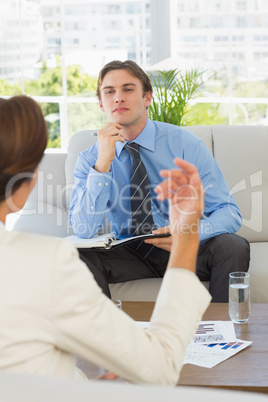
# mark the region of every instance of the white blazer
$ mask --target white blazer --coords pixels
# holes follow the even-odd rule
[[[177,384],[183,362],[186,346],[191,340],[199,322],[211,299],[210,295],[194,274],[186,269],[176,268],[169,269],[165,275],[148,330],[142,329],[126,314],[117,308],[101,291],[87,267],[79,258],[78,253],[66,240],[25,233],[8,232],[1,227],[0,235],[0,370],[70,378],[74,376],[76,354],[129,380],[137,382]]]

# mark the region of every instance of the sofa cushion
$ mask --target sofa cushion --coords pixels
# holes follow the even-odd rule
[[[213,150],[212,131],[212,126],[188,126],[184,128],[186,129],[196,136],[201,139],[208,148],[213,155]]]
[[[94,401],[101,402],[125,402],[148,401],[161,402],[166,400],[170,402],[189,401],[224,402],[231,400],[238,402],[263,402],[267,401],[267,396],[257,393],[233,390],[215,389],[208,387],[193,387],[185,386],[171,387],[149,384],[132,384],[121,379],[117,381],[101,381],[97,380],[83,381],[66,380],[50,377],[44,377],[20,373],[5,372],[1,371],[0,376],[1,400],[5,402],[71,402],[75,401],[84,402]]]
[[[113,284],[109,284],[110,291],[111,293],[112,299],[117,299],[125,301],[155,301],[157,297],[161,285],[162,279],[160,278],[149,278],[147,279],[142,279],[120,283]],[[202,282],[207,289],[209,288],[209,282]]]
[[[162,279],[160,278],[151,278],[147,279],[140,279],[121,283],[109,284],[112,299],[117,299],[125,301],[155,301],[159,291],[161,285]]]
[[[268,242],[261,242],[257,243],[250,243],[251,249],[251,259],[249,271],[250,275],[250,281],[251,303],[268,303],[268,280],[267,267],[265,262],[267,258],[268,254]]]
[[[268,127],[244,126],[213,126],[214,156],[222,171],[231,191],[234,196],[241,211],[243,219],[242,227],[238,233],[250,242],[259,242],[268,240],[268,208],[266,207],[268,203],[268,159],[267,155],[268,145]]]
[[[98,137],[91,135],[98,130],[81,130],[73,135],[70,140],[68,146],[68,153],[65,164],[65,174],[67,191],[66,192],[66,207],[68,211],[70,207],[70,201],[72,186],[74,182],[74,177],[73,175],[74,169],[79,153],[89,148],[96,142]]]
[[[65,163],[67,152],[59,150],[47,150],[44,155],[40,164],[38,168],[38,175],[37,182],[28,199],[28,202],[43,202],[57,206],[57,207],[65,209],[65,193],[66,189],[65,182]]]

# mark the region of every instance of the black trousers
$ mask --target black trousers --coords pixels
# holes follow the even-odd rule
[[[107,296],[111,297],[108,284],[147,278],[156,278],[163,277],[168,262],[169,252],[143,242],[138,241],[129,244],[116,247],[109,250],[83,249],[79,250],[81,260],[83,260],[93,274],[97,282]],[[197,261],[196,274],[201,281],[210,281],[210,285],[209,290],[212,296],[212,302],[228,302],[229,272],[242,271],[247,272],[249,268],[250,254],[250,247],[248,242],[243,238],[235,234],[222,234],[211,239],[201,246],[200,244]]]

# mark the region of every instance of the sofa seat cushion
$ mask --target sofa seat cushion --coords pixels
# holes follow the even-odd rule
[[[162,278],[150,278],[148,279],[142,279],[136,280],[120,283],[112,284],[108,284],[111,292],[112,299],[118,299],[124,301],[155,301],[157,297],[161,284]],[[207,289],[209,288],[209,282],[202,282]]]
[[[161,284],[162,278],[150,278],[148,279],[140,279],[121,283],[109,284],[109,286],[111,293],[112,299],[117,299],[125,301],[155,301]]]
[[[250,243],[251,251],[251,260],[250,265],[249,272],[251,276],[250,281],[251,303],[268,303],[268,291],[267,268],[266,263],[268,255],[268,242],[258,242],[256,243]]]

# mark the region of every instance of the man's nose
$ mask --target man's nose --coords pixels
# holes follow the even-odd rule
[[[124,95],[120,93],[116,94],[116,100],[115,98],[116,102],[116,103],[120,103],[124,102]]]

